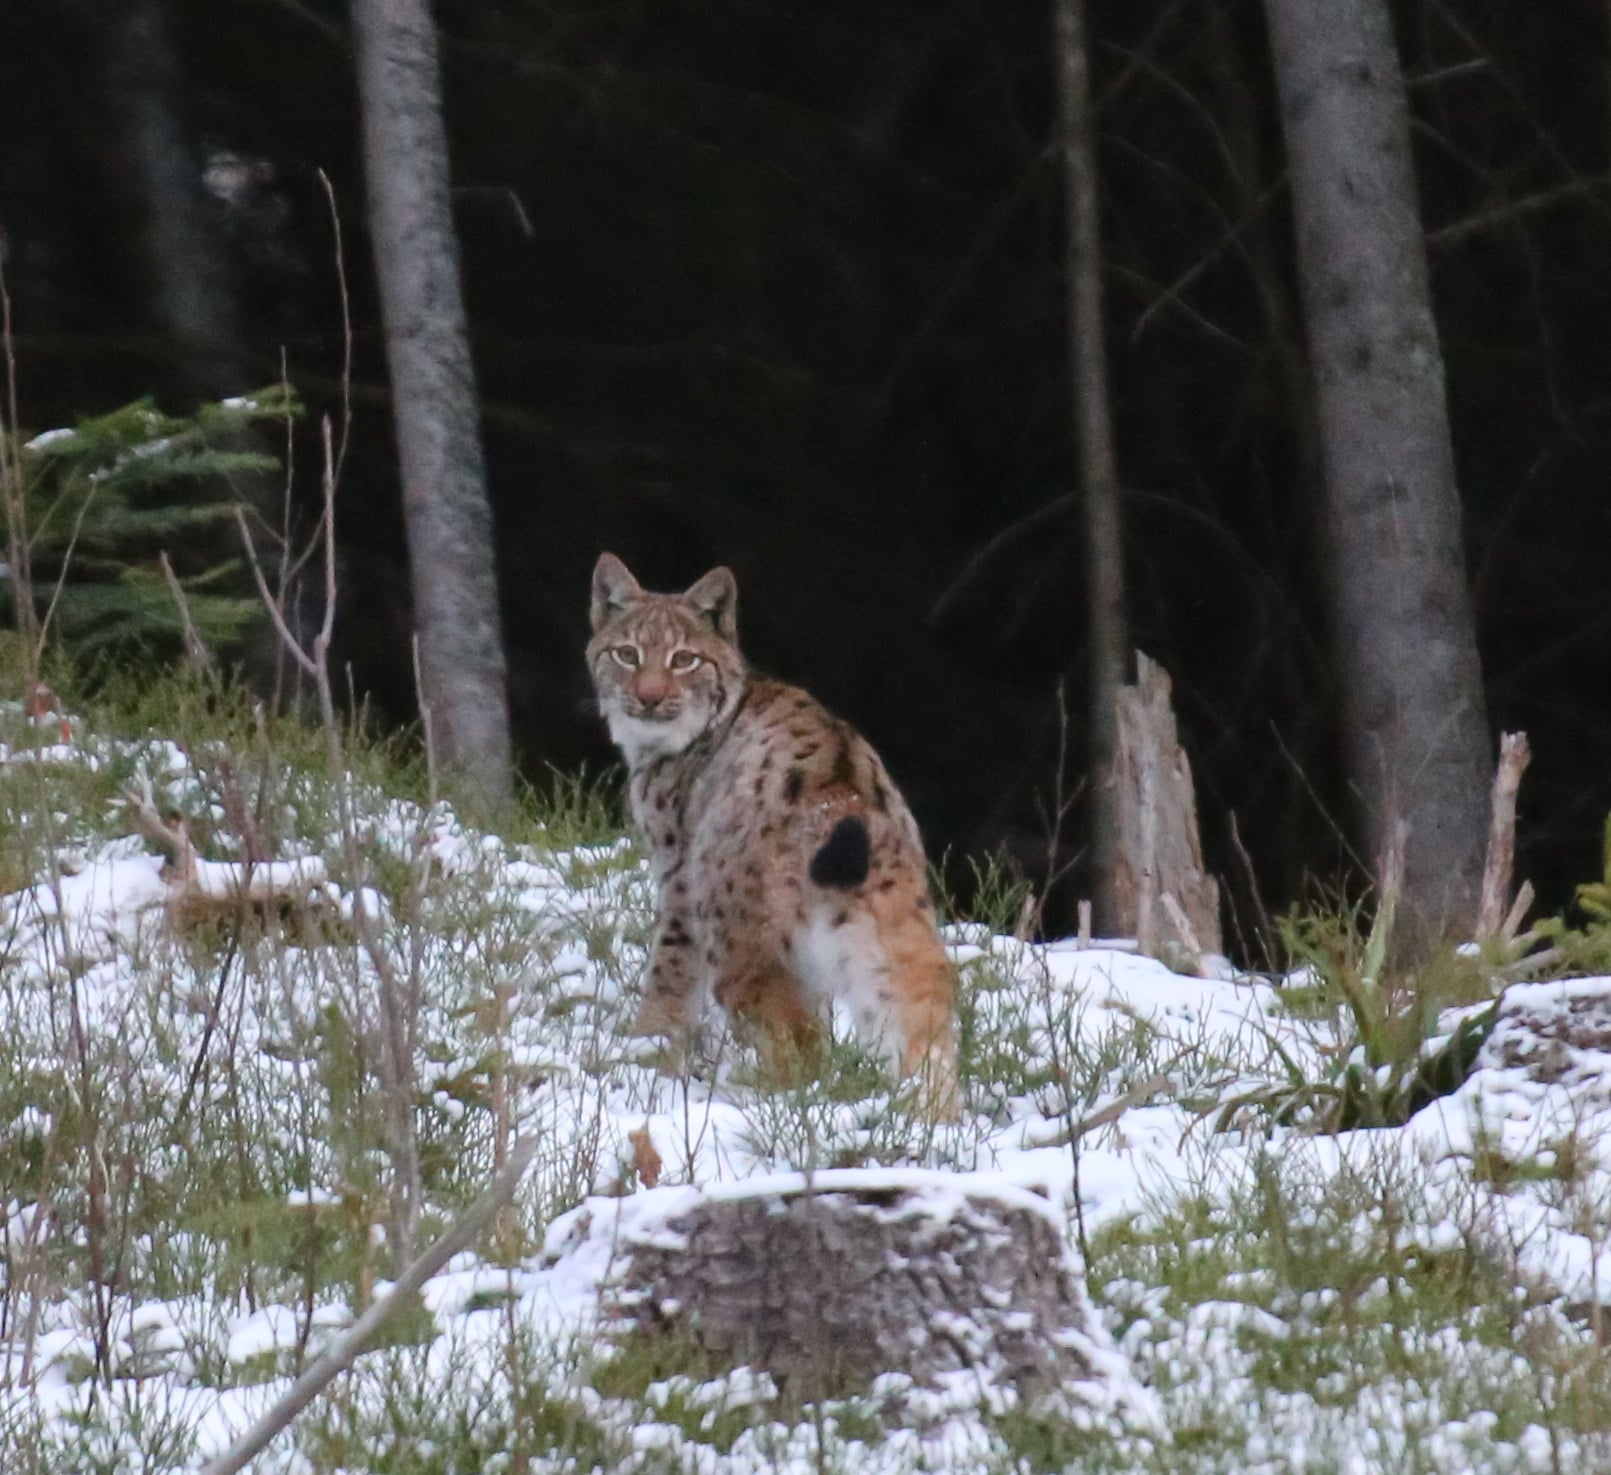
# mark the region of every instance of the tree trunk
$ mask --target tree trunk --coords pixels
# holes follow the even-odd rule
[[[386,335],[418,639],[422,709],[437,758],[466,794],[482,803],[501,804],[511,791],[511,761],[504,662],[490,509],[479,434],[477,400],[459,277],[435,31],[428,0],[353,0],[371,231]]]
[[[1412,175],[1407,102],[1385,0],[1266,0],[1291,178],[1307,332],[1318,395],[1333,570],[1333,617],[1348,708],[1348,749],[1373,859],[1386,853],[1398,822],[1409,823],[1401,906],[1412,935],[1423,938],[1474,924],[1485,837],[1488,743],[1480,669],[1461,540],[1460,513],[1439,351]]]
[[[1099,926],[1116,927],[1115,867],[1116,803],[1113,785],[1117,695],[1125,680],[1128,639],[1124,610],[1122,528],[1105,359],[1095,122],[1091,90],[1084,0],[1054,0],[1067,231],[1067,269],[1069,353],[1085,514],[1089,672],[1089,725],[1092,859]]]
[[[185,81],[174,42],[168,0],[128,0],[106,13],[109,60],[106,88],[108,111],[119,128],[118,147],[123,161],[122,182],[136,204],[141,223],[140,242],[156,315],[173,344],[187,387],[201,398],[215,398],[252,388],[245,377],[237,307],[227,255],[206,215],[200,191],[201,161],[186,136],[180,111]]]

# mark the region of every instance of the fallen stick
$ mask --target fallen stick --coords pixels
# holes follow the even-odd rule
[[[506,1163],[480,1198],[401,1274],[389,1292],[375,1303],[307,1368],[288,1391],[230,1450],[204,1467],[200,1475],[235,1475],[302,1411],[334,1377],[347,1368],[381,1328],[403,1306],[459,1251],[465,1249],[514,1191],[534,1155],[537,1144],[535,1136],[523,1136],[514,1143]]]
[[[1142,1105],[1169,1087],[1171,1079],[1167,1072],[1161,1071],[1153,1074],[1102,1108],[1064,1125],[1045,1136],[1025,1137],[1026,1148],[1045,1148],[1069,1146],[1091,1132],[1114,1122],[1132,1109]]]

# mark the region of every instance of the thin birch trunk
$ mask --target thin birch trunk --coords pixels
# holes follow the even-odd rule
[[[511,793],[511,753],[492,523],[479,431],[477,397],[460,282],[434,21],[427,0],[352,0],[361,100],[370,221],[391,377],[423,690],[420,694],[438,756],[460,792],[485,804],[500,805]]]

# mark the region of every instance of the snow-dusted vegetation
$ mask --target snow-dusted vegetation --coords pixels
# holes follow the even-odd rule
[[[1325,978],[1181,977],[1121,946],[1029,945],[972,920],[946,928],[962,984],[963,1108],[955,1124],[928,1121],[864,1054],[838,1046],[811,1082],[781,1087],[715,1025],[689,1058],[624,1034],[650,923],[651,882],[596,791],[572,786],[533,806],[509,837],[468,831],[407,766],[354,743],[350,773],[330,774],[322,740],[199,685],[170,682],[112,717],[0,712],[0,1441],[6,1473],[194,1470],[221,1453],[484,1187],[518,1140],[537,1150],[513,1201],[253,1465],[259,1471],[1421,1471],[1593,1469],[1611,1459],[1611,1396],[1602,1343],[1611,1183],[1602,1148],[1611,1100],[1611,979],[1513,985],[1465,1083],[1392,1126],[1327,1135],[1314,1129],[1360,1042]],[[1053,1225],[1047,1272],[1071,1275],[1081,1313],[1055,1386],[1023,1386],[993,1349],[1011,1308],[956,1308],[944,1371],[887,1373],[808,1398],[762,1368],[723,1366],[694,1340],[645,1336],[620,1290],[635,1247],[675,1252],[701,1203],[869,1191],[910,1229],[995,1202]],[[1453,1038],[1481,995],[1431,1030]],[[832,1278],[835,1266],[801,1262],[781,1274]]]

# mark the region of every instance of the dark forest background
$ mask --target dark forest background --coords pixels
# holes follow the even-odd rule
[[[492,486],[515,737],[527,776],[610,760],[582,663],[588,574],[600,548],[616,550],[650,587],[680,587],[719,561],[738,573],[743,641],[754,663],[804,685],[871,735],[908,794],[936,854],[1009,854],[1033,874],[1047,862],[1045,810],[1083,771],[1084,595],[1065,323],[1065,248],[1050,11],[1043,0],[447,0],[438,7],[462,260]],[[364,207],[353,62],[344,6],[332,0],[9,0],[0,10],[0,208],[24,425],[40,430],[153,393],[168,410],[277,380],[281,363],[313,412],[339,404],[344,335],[323,169],[337,194],[354,330],[354,439],[341,486],[339,657],[389,720],[412,717],[407,566]],[[1275,91],[1258,0],[1093,0],[1090,23],[1099,119],[1108,327],[1133,642],[1168,667],[1196,775],[1208,857],[1245,920],[1253,891],[1230,821],[1272,906],[1348,869],[1353,822],[1325,609],[1318,478]],[[1410,0],[1396,6],[1492,727],[1528,732],[1535,757],[1522,791],[1518,866],[1551,909],[1595,873],[1611,787],[1611,7],[1606,0]],[[1058,778],[1060,683],[1068,693],[1067,771]],[[141,138],[187,166],[154,177]],[[302,492],[317,497],[310,415]]]

